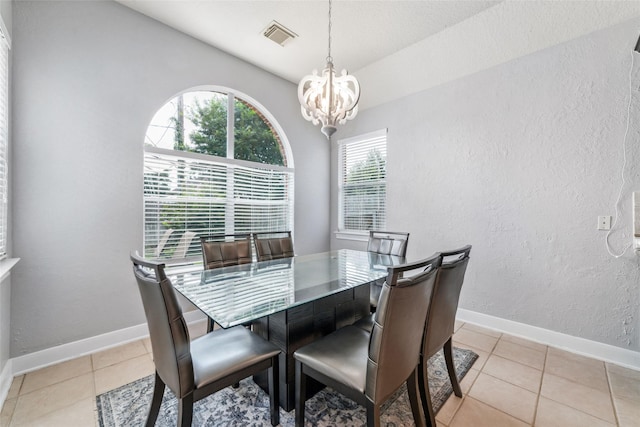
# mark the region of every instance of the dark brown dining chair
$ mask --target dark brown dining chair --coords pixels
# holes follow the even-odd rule
[[[203,261],[204,269],[211,269],[229,266],[245,264],[252,262],[251,233],[245,233],[243,234],[223,234],[200,237],[203,257]]]
[[[133,271],[137,281],[148,325],[155,367],[155,383],[153,396],[146,425],[150,427],[154,425],[158,415],[165,387],[168,386],[178,399],[178,426],[184,427],[192,425],[193,403],[256,373],[268,370],[271,424],[275,426],[279,423],[279,405],[278,358],[280,351],[276,346],[240,326],[215,331],[190,341],[188,329],[171,282],[167,277],[162,263],[145,260],[136,254],[131,254],[130,258],[133,263]]]
[[[387,256],[391,259],[393,257],[406,257],[406,253],[409,237],[409,233],[403,232],[392,232],[370,230],[367,250],[370,254],[374,254],[380,258]],[[372,312],[376,310],[381,290],[384,283],[384,279],[374,282],[370,286],[370,304]],[[391,261],[389,261],[391,266]]]
[[[424,426],[418,394],[418,371],[419,355],[423,340],[424,323],[436,276],[441,260],[440,253],[429,258],[415,263],[389,268],[387,279],[381,293],[379,308],[375,314],[372,333],[351,325],[344,327],[320,339],[297,350],[294,354],[296,362],[296,403],[295,424],[299,427],[304,426],[307,377],[311,377],[352,399],[366,408],[368,426],[380,426],[381,405],[406,382],[414,420],[417,426]],[[421,271],[410,277],[403,277],[404,273],[417,269]]]
[[[436,421],[428,386],[428,371],[427,367],[429,358],[442,349],[453,390],[457,397],[463,397],[455,369],[453,357],[452,337],[454,333],[455,320],[461,289],[469,260],[469,256],[472,246],[468,245],[462,248],[442,253],[443,260],[437,276],[426,319],[423,346],[421,353],[419,385],[423,408],[425,415],[430,422],[429,426],[436,427]]]
[[[252,262],[251,233],[245,233],[243,234],[232,234],[228,235],[224,234],[205,236],[200,237],[203,259],[203,265],[205,270],[250,263]],[[207,332],[213,331],[214,327],[214,321],[208,316],[207,323]]]
[[[284,231],[280,232],[263,232],[253,233],[253,236],[256,252],[257,261],[263,261],[277,259],[288,258],[294,256],[294,251],[291,231]]]

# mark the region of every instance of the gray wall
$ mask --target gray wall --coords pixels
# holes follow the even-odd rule
[[[408,256],[423,257],[437,251],[473,244],[472,257],[460,303],[462,308],[636,351],[640,350],[639,333],[639,259],[631,251],[617,259],[609,255],[605,247],[605,232],[596,230],[597,215],[614,215],[614,207],[621,181],[622,149],[629,89],[628,75],[640,20],[635,20],[545,50],[447,84],[363,112],[339,134],[344,138],[388,126],[388,228],[411,232]],[[633,71],[633,100],[628,158],[620,221],[610,239],[616,252],[631,242],[631,191],[640,191],[639,163],[640,95],[640,54]],[[332,231],[337,229],[336,192],[332,194]],[[337,150],[332,155],[332,189],[337,188],[335,183]],[[345,247],[349,242],[332,238],[332,248]]]
[[[13,24],[14,34],[14,255],[22,258],[13,275],[11,357],[144,323],[143,311],[128,259],[129,252],[142,247],[142,147],[146,128],[154,113],[178,92],[200,85],[217,85],[236,89],[261,103],[277,119],[291,143],[295,165],[295,246],[298,254],[322,251],[329,248],[329,211],[325,208],[330,202],[330,147],[317,129],[300,117],[296,86],[160,24],[114,2],[15,2]]]

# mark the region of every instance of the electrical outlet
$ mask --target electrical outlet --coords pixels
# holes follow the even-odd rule
[[[610,216],[598,216],[598,222],[597,229],[600,230],[610,230],[611,228],[611,223],[612,217]]]

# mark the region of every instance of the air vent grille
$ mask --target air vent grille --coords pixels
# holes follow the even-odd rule
[[[273,22],[263,31],[264,36],[282,46],[292,39],[297,37],[297,34],[288,29],[281,24],[275,21],[271,21]]]

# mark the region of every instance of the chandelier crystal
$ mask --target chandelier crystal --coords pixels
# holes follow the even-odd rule
[[[313,70],[312,74],[303,77],[298,86],[298,96],[303,117],[315,125],[322,124],[321,132],[329,138],[335,133],[337,124],[345,124],[347,120],[351,120],[357,115],[360,92],[360,87],[356,78],[343,69],[340,75],[336,75],[331,54],[331,0],[329,0],[329,31],[327,64],[320,75],[317,70]]]

